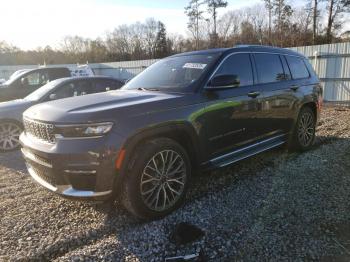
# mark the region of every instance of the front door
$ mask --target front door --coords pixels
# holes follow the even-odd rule
[[[256,120],[259,116],[261,108],[260,101],[260,94],[254,83],[253,71],[250,54],[244,53],[230,55],[219,67],[213,76],[224,75],[234,75],[238,77],[240,83],[236,87],[228,89],[208,90],[204,93],[207,97],[209,101],[205,109],[204,120],[207,152],[209,158],[219,156],[252,142],[260,135],[257,131],[256,126]]]
[[[49,76],[47,72],[47,70],[38,70],[36,71],[27,73],[16,80],[11,86],[8,91],[11,98],[12,99],[19,98],[23,98],[33,92],[40,87],[41,87],[46,84],[50,81]]]

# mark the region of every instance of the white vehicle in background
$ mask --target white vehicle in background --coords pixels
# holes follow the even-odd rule
[[[70,68],[71,73],[72,77],[79,77],[94,76],[94,73],[90,66],[86,64],[87,65],[77,65],[77,67],[75,68]]]

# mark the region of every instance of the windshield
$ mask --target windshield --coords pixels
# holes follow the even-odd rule
[[[47,95],[47,93],[57,86],[57,83],[61,82],[58,80],[54,80],[43,86],[39,88],[32,93],[25,97],[24,99],[32,101],[37,101],[39,100],[46,95]]]
[[[211,55],[193,55],[172,57],[161,60],[148,68],[125,85],[122,89],[148,89],[156,91],[165,89],[180,92],[190,92],[191,90],[190,86],[198,80],[210,67],[216,60],[219,54]]]

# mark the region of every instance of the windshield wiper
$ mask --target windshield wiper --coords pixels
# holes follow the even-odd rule
[[[137,88],[137,90],[144,91],[159,91],[159,89],[155,88],[146,88],[141,87]]]

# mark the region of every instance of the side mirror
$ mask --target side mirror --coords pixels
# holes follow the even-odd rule
[[[51,100],[55,100],[57,96],[55,95],[57,94],[50,94],[49,99]]]
[[[236,75],[218,75],[211,79],[211,80],[206,88],[207,89],[222,89],[238,87],[240,85],[240,81],[238,76]]]
[[[21,81],[20,82],[22,86],[27,86],[28,84],[28,79],[25,77],[21,78]]]

